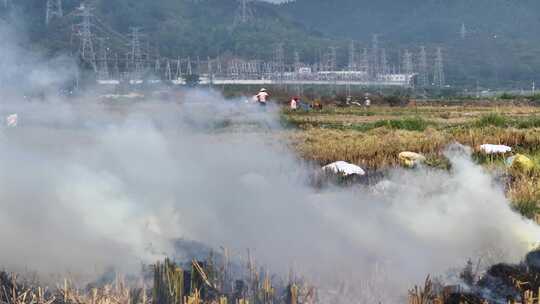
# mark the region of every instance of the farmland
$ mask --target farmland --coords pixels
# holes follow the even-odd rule
[[[501,103],[478,103],[423,104],[414,104],[404,107],[374,106],[367,109],[362,107],[339,107],[329,106],[320,111],[284,111],[283,118],[290,127],[291,145],[303,158],[314,161],[322,165],[339,160],[347,161],[373,171],[383,170],[399,165],[398,154],[403,151],[412,151],[426,155],[429,166],[446,168],[448,164],[441,152],[450,144],[456,142],[472,147],[476,161],[482,164],[488,169],[499,174],[512,175],[507,181],[506,190],[516,208],[529,217],[533,217],[538,211],[538,204],[540,200],[539,185],[540,172],[536,169],[526,175],[516,172],[508,172],[504,165],[505,156],[487,157],[478,152],[478,147],[483,144],[496,144],[507,145],[513,148],[514,152],[526,155],[538,164],[540,148],[540,108],[526,103],[505,104]]]

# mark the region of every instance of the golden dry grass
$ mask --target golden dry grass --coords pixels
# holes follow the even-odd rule
[[[540,146],[540,129],[529,129],[523,130],[503,128],[461,129],[451,130],[437,130],[433,128],[429,128],[421,132],[417,131],[395,130],[383,127],[364,132],[352,130],[341,130],[314,128],[310,128],[306,130],[293,132],[290,136],[293,147],[303,158],[323,164],[339,160],[343,160],[357,164],[369,169],[379,169],[398,164],[398,154],[403,151],[411,151],[421,153],[429,157],[438,157],[445,147],[454,142],[458,142],[472,147],[476,147],[485,143],[504,144],[524,150],[537,150]]]
[[[457,142],[475,148],[484,143],[509,145],[516,151],[533,157],[540,154],[540,131],[536,118],[540,108],[527,106],[491,108],[487,107],[431,107],[399,108],[380,107],[369,109],[370,114],[361,108],[327,109],[323,112],[301,113],[289,113],[285,114],[298,128],[288,133],[289,140],[294,150],[303,158],[323,165],[340,160],[351,162],[369,170],[378,170],[399,165],[398,154],[404,151],[410,151],[424,154],[432,164],[444,163],[442,152],[450,143]],[[514,205],[522,214],[532,218],[540,211],[540,169],[525,175],[516,173],[509,182],[507,195]],[[418,130],[405,130],[386,125],[380,127],[373,123],[394,116],[408,116],[412,115],[428,122]],[[355,128],[349,126],[359,122],[371,123],[370,128]],[[490,165],[497,167],[503,166],[503,157]],[[448,112],[448,119],[439,117]],[[441,119],[448,121],[443,124],[436,122]],[[489,117],[489,113],[496,113],[494,117]],[[481,156],[478,161],[486,161]],[[513,127],[507,127],[510,121]],[[503,125],[498,125],[500,119]],[[333,126],[324,125],[329,123]]]

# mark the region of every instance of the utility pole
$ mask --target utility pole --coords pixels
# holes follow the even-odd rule
[[[104,38],[100,38],[99,40],[98,38],[99,44],[99,58],[98,79],[102,80],[109,79],[110,75],[109,74],[108,64],[108,60],[107,56],[108,50],[105,45],[105,40]]]
[[[419,70],[418,69],[419,74],[419,83],[420,87],[426,88],[429,84],[427,57],[426,48],[423,46],[420,47],[419,62],[419,66],[418,64]]]
[[[410,81],[412,78],[412,77],[414,70],[413,62],[412,58],[412,54],[407,50],[405,50],[403,57],[403,70],[405,74],[406,80],[409,86],[410,85],[411,85]]]
[[[462,23],[460,30],[460,33],[461,39],[465,39],[466,38],[468,33],[466,28],[465,23]]]
[[[299,76],[299,72],[302,66],[300,59],[300,56],[298,51],[295,51],[294,54],[294,72],[293,74],[295,78],[295,80],[299,81],[301,81],[300,77]],[[303,94],[303,84],[300,82],[297,85],[297,95],[299,95],[299,96]]]
[[[301,67],[300,55],[298,51],[295,51],[294,54],[294,72],[297,73],[299,72],[299,70]]]
[[[79,50],[81,59],[89,64],[95,72],[97,72],[96,55],[94,50],[92,28],[92,23],[91,19],[93,15],[91,11],[91,8],[82,4],[79,8],[78,16],[82,18],[82,22],[76,27],[78,30],[77,34],[80,38],[80,46]]]
[[[130,59],[131,57],[130,52],[128,52],[126,53],[125,64],[125,68],[124,72],[126,76],[127,74],[128,72],[129,74],[130,68],[130,63],[131,59]]]
[[[333,46],[331,48],[330,46],[329,61],[329,70],[332,71],[336,71],[337,69],[337,47]]]
[[[404,74],[409,75],[413,74],[414,67],[413,66],[412,54],[407,50],[404,51],[403,60],[403,70]]]
[[[346,93],[348,97],[351,96],[351,91],[352,91],[351,87],[352,77],[352,72],[357,70],[355,45],[353,40],[351,40],[349,47],[349,60],[348,67],[349,73],[347,76],[347,80],[346,89],[347,93]]]
[[[434,83],[436,86],[443,87],[445,84],[444,65],[442,48],[438,47],[436,50],[435,62],[434,67]]]
[[[119,63],[118,55],[116,52],[115,57],[115,58],[113,70],[113,78],[114,76],[117,80],[118,79],[120,78],[120,74]]]
[[[213,69],[212,62],[209,56],[207,58],[207,66],[208,74],[207,72],[209,79],[209,85],[212,85],[213,83],[213,77],[214,79],[213,73]]]
[[[181,60],[180,57],[178,57],[176,63],[176,80],[179,80],[182,76]]]
[[[249,0],[238,0],[239,4],[236,14],[234,24],[236,25],[241,24],[245,24],[252,20],[253,18],[253,12],[249,3],[251,1]]]
[[[361,59],[360,66],[361,70],[365,72],[365,73],[369,73],[370,71],[370,67],[369,52],[367,48],[364,48],[363,51]]]
[[[191,58],[189,57],[188,56],[187,67],[187,75],[189,76],[193,75],[193,71],[191,62]]]
[[[381,51],[381,74],[385,75],[389,74],[389,69],[388,62],[386,54],[386,52],[385,48],[382,48]]]
[[[169,82],[173,81],[172,80],[172,72],[170,63],[169,59],[166,59],[165,76],[165,80]]]
[[[154,65],[154,72],[156,75],[160,75],[161,71],[161,60],[159,56],[156,56],[156,57]]]
[[[354,41],[352,41],[350,42],[349,51],[349,67],[348,65],[349,71],[353,71],[357,70],[356,55],[355,45]]]
[[[380,64],[379,57],[379,41],[378,36],[379,35],[375,34],[372,37],[372,45],[370,63],[371,71],[371,75],[373,79],[377,79],[378,74],[380,74],[380,67],[379,62]]]
[[[276,72],[278,77],[278,81],[281,86],[283,78],[284,70],[284,64],[285,60],[284,55],[284,48],[283,43],[278,43],[274,51],[274,63]]]
[[[130,37],[131,38],[130,45],[131,53],[130,51],[131,59],[131,64],[134,73],[136,77],[141,77],[143,70],[143,56],[141,48],[141,38],[142,36],[140,27],[130,27],[131,32]]]
[[[49,25],[51,21],[55,18],[63,18],[62,0],[47,0],[46,5],[46,15],[45,22],[47,26]],[[8,0],[4,0],[4,2],[7,9],[9,2]]]

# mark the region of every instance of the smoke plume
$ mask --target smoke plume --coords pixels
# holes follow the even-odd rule
[[[19,128],[0,128],[0,260],[7,269],[30,269],[45,273],[76,272],[99,272],[110,266],[125,271],[137,271],[140,262],[150,263],[163,256],[175,254],[172,241],[180,237],[196,240],[215,247],[225,246],[240,254],[250,247],[259,264],[284,274],[290,265],[299,273],[328,288],[346,288],[357,301],[386,301],[403,294],[410,285],[422,281],[427,274],[444,274],[450,269],[464,264],[468,258],[489,255],[495,262],[520,260],[527,251],[529,241],[539,241],[540,229],[511,210],[502,190],[483,169],[473,163],[464,149],[451,149],[446,153],[454,165],[451,172],[426,169],[393,171],[384,181],[372,187],[314,189],[306,182],[313,169],[289,150],[279,136],[279,115],[273,108],[264,111],[238,100],[224,100],[218,93],[198,90],[189,92],[178,102],[152,100],[142,103],[104,103],[92,98],[67,101],[52,97],[40,102],[30,102],[20,97],[5,96],[0,106],[0,115],[19,113]],[[0,50],[9,57],[2,60],[1,80],[9,78],[9,71],[18,71],[19,57],[13,44],[3,44]],[[49,80],[50,69],[43,69],[37,82],[30,77],[29,83],[36,91]],[[52,82],[67,75],[55,70]]]

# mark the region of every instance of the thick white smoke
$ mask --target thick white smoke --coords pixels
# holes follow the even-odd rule
[[[290,264],[320,284],[332,286],[345,282],[352,296],[359,301],[383,301],[402,294],[411,284],[421,281],[428,274],[441,274],[453,267],[463,265],[467,258],[495,250],[499,261],[517,261],[527,252],[528,242],[540,239],[539,228],[511,211],[502,191],[482,169],[472,163],[465,152],[448,151],[454,167],[451,173],[424,169],[412,171],[395,170],[384,182],[369,188],[315,190],[305,182],[312,172],[277,136],[278,114],[270,108],[266,113],[237,101],[226,101],[214,92],[192,91],[177,102],[148,101],[144,103],[104,104],[95,99],[63,101],[52,99],[37,103],[3,95],[0,114],[19,113],[20,127],[0,130],[0,263],[11,270],[30,269],[42,272],[99,272],[111,265],[125,271],[136,270],[140,261],[151,262],[163,255],[173,254],[172,240],[182,237],[200,241],[216,247],[223,245],[239,252],[250,247],[261,264],[283,273]],[[17,54],[4,44],[0,48],[10,58],[1,63],[18,62]],[[17,71],[11,64],[7,71]]]
[[[358,283],[372,278],[375,267],[388,272],[383,284],[396,285],[402,291],[428,274],[442,274],[489,250],[502,251],[504,261],[518,261],[526,252],[529,240],[540,237],[538,228],[511,211],[502,191],[480,167],[473,164],[466,152],[449,151],[448,155],[454,165],[452,173],[423,169],[411,171],[396,170],[383,182],[369,188],[315,190],[306,183],[310,169],[282,144],[276,141],[268,122],[276,113],[261,113],[242,104],[225,101],[217,95],[197,93],[186,95],[184,104],[169,104],[157,101],[120,106],[69,104],[2,105],[21,116],[21,125],[14,129],[4,129],[0,147],[0,209],[0,239],[3,245],[0,258],[4,266],[29,268],[47,272],[84,271],[112,266],[135,270],[139,261],[151,262],[162,254],[172,254],[171,240],[181,237],[197,240],[215,247],[223,245],[238,251],[251,247],[260,263],[282,272],[293,263],[298,271],[318,280],[347,280]],[[192,113],[198,120],[186,119],[184,113]],[[59,109],[57,113],[44,109],[49,106]]]

